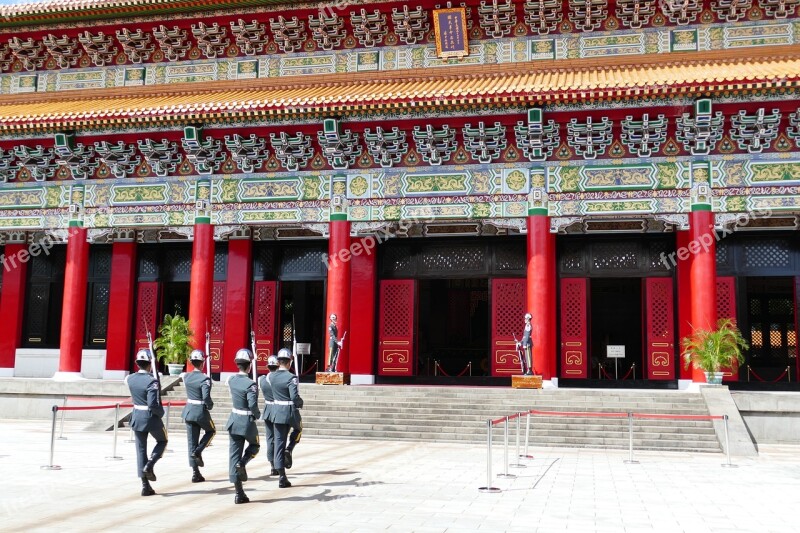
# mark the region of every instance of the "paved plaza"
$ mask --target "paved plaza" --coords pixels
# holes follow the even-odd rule
[[[585,531],[788,532],[800,529],[797,510],[800,499],[800,447],[771,447],[755,459],[733,459],[739,468],[722,469],[723,455],[636,452],[640,464],[623,464],[627,452],[548,448],[532,448],[535,458],[522,469],[511,469],[515,479],[495,479],[494,485],[504,490],[497,494],[482,494],[476,489],[486,483],[485,448],[477,445],[388,441],[304,439],[296,451],[294,468],[288,472],[295,487],[279,490],[276,477],[270,478],[263,452],[248,467],[251,480],[244,485],[252,503],[234,506],[232,485],[227,480],[228,436],[222,431],[204,455],[206,483],[190,484],[191,471],[187,464],[185,434],[172,434],[170,450],[157,465],[156,497],[140,498],[133,447],[126,431],[120,431],[118,461],[106,460],[112,451],[112,433],[84,431],[85,423],[67,422],[64,440],[56,441],[55,463],[63,468],[57,472],[39,469],[48,462],[50,422],[0,420],[0,531],[186,531],[414,531],[437,532],[486,531]],[[495,447],[494,472],[502,471],[502,448]]]

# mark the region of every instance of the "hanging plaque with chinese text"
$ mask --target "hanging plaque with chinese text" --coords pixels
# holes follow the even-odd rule
[[[434,23],[436,38],[437,57],[441,58],[460,58],[469,55],[469,41],[467,33],[466,9],[462,8],[453,8],[434,10]]]

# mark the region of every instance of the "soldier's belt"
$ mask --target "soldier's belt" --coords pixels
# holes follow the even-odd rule
[[[294,405],[294,402],[292,401],[274,401],[273,403],[276,405]]]
[[[232,412],[239,415],[248,416],[252,415],[251,411],[247,410],[243,410],[234,408],[232,408]]]
[[[188,404],[201,405],[203,404],[203,402],[199,400],[189,399],[185,400]]]
[[[272,401],[265,401],[265,405],[272,405],[276,402]]]
[[[133,408],[136,410],[145,411],[149,411],[149,407],[144,405],[133,405]]]

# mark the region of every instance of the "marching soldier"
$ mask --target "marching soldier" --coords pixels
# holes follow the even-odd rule
[[[273,400],[271,419],[274,425],[275,440],[274,463],[279,475],[279,488],[286,488],[292,486],[285,473],[287,466],[287,441],[290,427],[299,425],[299,414],[297,410],[303,406],[303,401],[298,392],[298,381],[296,376],[290,372],[292,357],[291,352],[284,348],[279,351],[277,357],[280,367],[275,373],[271,374],[269,380],[272,388]],[[291,451],[288,455],[289,460],[288,466],[291,467]],[[301,434],[298,433],[295,443],[299,440]]]
[[[267,449],[267,457],[270,463],[271,467],[270,475],[278,475],[279,473],[274,464],[274,426],[271,420],[272,408],[274,401],[271,384],[269,377],[273,372],[277,371],[279,366],[277,357],[273,355],[268,357],[267,365],[270,373],[259,377],[260,387],[265,400],[265,406],[261,418],[264,422],[265,426]]]
[[[137,455],[137,465],[138,475],[142,480],[141,496],[150,496],[156,494],[148,481],[156,481],[156,476],[154,472],[154,465],[161,457],[167,445],[168,439],[166,430],[162,420],[164,412],[160,399],[159,381],[151,374],[151,355],[150,350],[141,349],[136,356],[136,361],[139,371],[126,377],[125,382],[129,388],[134,406],[131,416],[131,427],[135,435]],[[149,459],[147,459],[147,441],[148,435],[152,435],[156,442]]]
[[[342,341],[338,339],[337,316],[336,314],[330,314],[330,323],[328,328],[329,332],[329,366],[327,370],[329,372],[336,372],[339,351],[342,346]]]
[[[255,421],[259,419],[261,414],[258,407],[258,387],[249,375],[253,358],[251,351],[243,348],[236,353],[235,361],[240,372],[229,378],[227,383],[229,387],[233,406],[231,414],[226,425],[230,437],[229,458],[229,479],[235,486],[236,491],[235,504],[244,504],[250,501],[244,492],[242,483],[248,479],[246,468],[247,463],[256,456],[260,448],[258,431]],[[246,440],[248,444],[247,450],[244,448]]]
[[[204,353],[200,350],[193,350],[190,355],[189,360],[194,369],[182,375],[187,394],[186,405],[183,410],[182,415],[186,424],[188,445],[189,465],[193,469],[192,482],[196,483],[206,481],[200,472],[199,467],[205,466],[201,455],[204,449],[210,444],[216,433],[215,426],[210,414],[214,404],[211,397],[212,379],[202,372],[202,368],[204,361]],[[200,430],[205,432],[200,440]]]
[[[522,358],[523,370],[524,375],[532,375],[532,349],[533,345],[532,336],[532,327],[531,322],[532,316],[529,312],[524,315],[525,324],[522,338],[519,344],[523,350]]]

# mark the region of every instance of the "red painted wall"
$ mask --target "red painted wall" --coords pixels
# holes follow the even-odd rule
[[[350,221],[330,221],[329,254],[329,263],[327,289],[327,301],[325,317],[324,341],[326,368],[330,363],[328,359],[328,327],[330,314],[336,314],[339,339],[349,330],[350,304],[350,271],[353,258],[351,252]],[[349,374],[349,362],[352,345],[352,333],[348,333],[337,361],[337,371]]]
[[[249,340],[252,276],[252,241],[248,239],[231,239],[228,246],[228,273],[226,289],[226,299],[222,367],[222,372],[238,372],[234,361],[235,354],[240,348],[249,347]]]
[[[3,269],[2,290],[0,297],[0,342],[0,368],[15,368],[15,353],[21,342],[26,283],[27,262],[22,263],[18,261],[20,252],[29,250],[27,244],[7,244],[4,248],[4,263],[0,265]]]
[[[351,301],[350,310],[350,332],[345,342],[345,347],[349,349],[350,354],[349,363],[350,374],[375,375],[375,314],[376,310],[377,242],[373,237],[354,240],[354,250],[357,250],[356,245],[360,245],[362,253],[353,257],[351,264],[351,294],[355,296]]]
[[[106,370],[113,371],[124,371],[131,369],[131,352],[133,344],[133,319],[136,288],[136,242],[114,242],[112,248],[112,259],[107,336]]]
[[[677,271],[677,298],[678,320],[678,341],[677,350],[679,354],[683,352],[681,345],[683,339],[691,334],[691,293],[690,278],[691,260],[693,256],[689,253],[688,257],[682,260],[676,255],[675,259]],[[691,239],[689,231],[678,231],[676,234],[676,250],[688,249],[688,244]],[[691,379],[691,369],[686,369],[681,357],[679,361],[680,372],[679,373],[680,379]],[[668,263],[672,268],[672,262]]]
[[[72,227],[69,234],[67,249],[62,315],[59,372],[79,373],[81,369],[86,307],[89,254],[89,244],[87,240],[87,232],[86,228]]]

